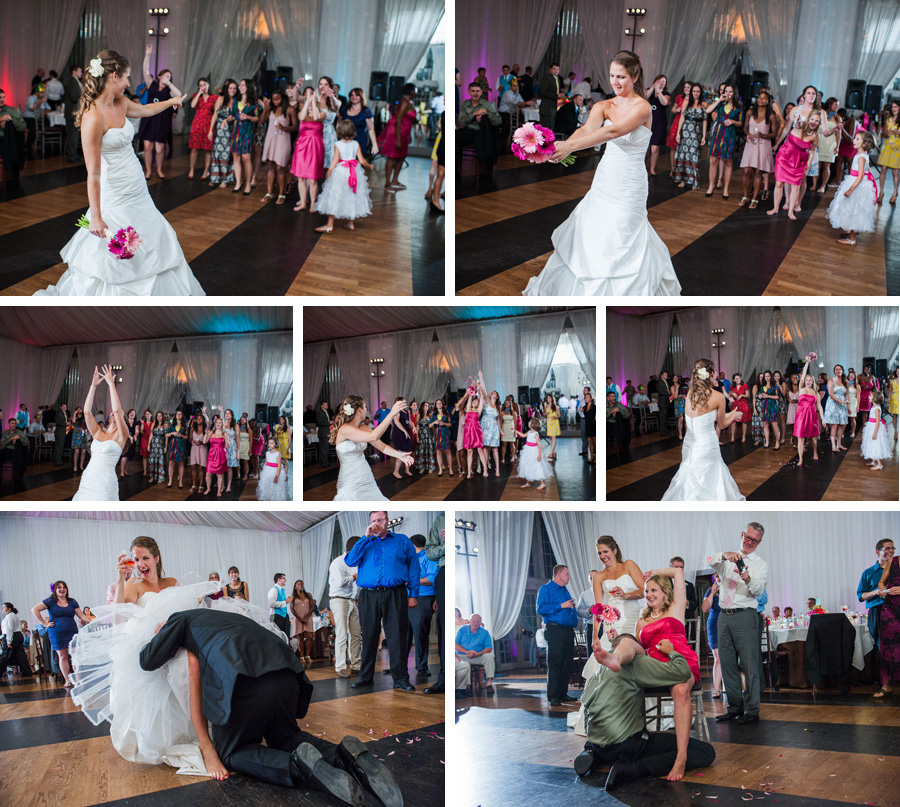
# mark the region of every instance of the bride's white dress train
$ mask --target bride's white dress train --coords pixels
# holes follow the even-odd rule
[[[677,473],[661,501],[744,501],[745,497],[741,493],[722,458],[719,440],[714,427],[717,409],[693,418],[685,414],[685,435],[682,452],[682,461]]]
[[[214,581],[167,588],[158,593],[144,593],[136,603],[102,606],[95,609],[96,619],[78,632],[70,647],[74,666],[72,699],[94,725],[109,721],[112,745],[122,757],[133,762],[170,765],[183,774],[207,775],[190,715],[187,651],[183,649],[160,669],[149,672],[141,668],[139,658],[142,647],[153,638],[156,626],[176,612],[202,607],[198,601],[220,589],[221,585]],[[235,611],[248,616],[283,638],[283,634],[270,622],[266,611],[241,600],[222,598],[211,602],[213,609]]]
[[[347,440],[340,443],[336,446],[336,451],[339,461],[339,474],[336,493],[333,501],[390,501],[381,492],[376,483],[372,471],[363,453],[369,444],[365,442],[356,442]]]
[[[69,266],[57,284],[37,292],[34,296],[188,296],[206,296],[204,291],[188,266],[174,230],[157,209],[149,192],[142,168],[132,146],[135,131],[132,123],[128,119],[122,127],[107,130],[101,140],[101,215],[108,227],[107,238],[99,238],[81,227],[63,249],[60,255]],[[132,226],[143,240],[134,257],[129,260],[118,260],[108,252],[108,241],[118,230]]]
[[[606,296],[613,295],[680,296],[681,288],[665,244],[649,223],[647,212],[648,180],[644,160],[651,135],[650,129],[640,126],[636,130],[608,142],[605,153],[596,170],[591,188],[569,217],[553,233],[552,242],[555,249],[540,275],[530,280],[523,296]]]
[[[72,501],[119,501],[119,487],[116,472],[116,467],[122,455],[122,450],[114,440],[99,441],[95,440],[90,443],[90,459],[80,479],[78,490],[74,496]]]

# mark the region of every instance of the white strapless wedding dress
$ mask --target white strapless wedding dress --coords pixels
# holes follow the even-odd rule
[[[146,592],[133,604],[114,604],[94,609],[97,618],[78,632],[70,647],[74,665],[72,699],[95,726],[106,720],[110,723],[110,738],[117,752],[128,761],[157,765],[167,764],[178,769],[178,774],[207,775],[190,715],[187,651],[183,649],[158,670],[147,672],[140,667],[140,650],[153,638],[156,625],[167,620],[173,613],[202,607],[198,601],[220,589],[221,585],[214,581],[167,588],[158,593]],[[269,621],[266,611],[236,598],[207,601],[213,609],[242,613],[284,639],[284,635]]]
[[[356,442],[347,440],[340,443],[335,447],[340,467],[336,494],[333,501],[390,501],[381,492],[376,483],[372,471],[363,453],[369,444],[365,442]]]
[[[58,282],[34,295],[67,296],[206,296],[186,261],[175,232],[156,207],[150,195],[142,167],[132,147],[134,127],[128,119],[122,127],[108,130],[102,137],[100,182],[102,219],[108,224],[107,238],[99,238],[81,227],[60,253],[68,267]],[[132,226],[143,240],[134,257],[129,260],[118,260],[108,252],[109,239],[119,230]]]
[[[99,441],[95,440],[90,443],[90,459],[81,477],[78,490],[72,501],[119,501],[119,487],[116,472],[116,468],[122,454],[122,450],[114,440]]]
[[[641,127],[609,142],[596,170],[591,188],[566,221],[553,231],[552,242],[555,250],[539,276],[530,279],[523,296],[678,296],[681,290],[667,247],[649,223],[647,213],[648,179],[644,160],[651,135],[649,128]]]
[[[744,501],[745,497],[740,492],[721,456],[718,436],[714,427],[717,409],[703,415],[692,417],[685,414],[685,435],[682,451],[682,461],[677,473],[661,501]]]
[[[640,600],[628,600],[613,596],[609,590],[619,587],[627,594],[639,589],[630,575],[625,574],[614,580],[603,580],[603,603],[616,608],[620,611],[620,618],[616,623],[604,623],[604,632],[600,641],[602,647],[609,652],[612,648],[611,641],[606,634],[609,629],[614,629],[618,635],[626,633],[634,636],[641,609]],[[588,658],[582,672],[582,676],[586,683],[602,667],[592,654],[591,648],[588,648]],[[570,713],[569,726],[574,728],[577,735],[586,737],[586,732],[584,724],[584,710],[582,706],[577,713]],[[574,715],[575,722],[570,721]]]

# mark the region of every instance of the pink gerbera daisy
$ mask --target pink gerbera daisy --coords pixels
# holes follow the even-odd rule
[[[525,153],[530,154],[534,154],[544,143],[544,136],[538,127],[533,122],[527,122],[516,130],[513,137],[514,141],[520,146]]]

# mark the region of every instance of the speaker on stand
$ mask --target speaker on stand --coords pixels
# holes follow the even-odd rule
[[[402,91],[403,87],[406,83],[406,78],[403,76],[389,76],[388,93],[388,102],[392,105],[399,102],[402,97]]]
[[[521,405],[528,405],[530,401],[529,394],[529,389],[527,385],[524,386],[520,385],[517,391],[517,402]]]
[[[532,406],[539,407],[541,403],[540,392],[540,388],[535,387],[531,387],[529,391],[530,393],[530,402]]]
[[[267,422],[271,424],[277,424],[279,416],[279,408],[276,406],[272,406],[268,406],[267,418]]]
[[[756,97],[762,87],[769,86],[769,74],[767,71],[753,70],[751,76],[751,80],[750,93],[751,97]]]
[[[879,378],[888,378],[888,367],[886,359],[876,359],[875,368],[875,376]]]
[[[381,101],[387,101],[388,97],[388,89],[389,73],[385,71],[372,71],[370,75],[370,80],[368,102]]]
[[[881,114],[883,86],[867,85],[865,94],[865,98],[863,108],[869,115],[877,117]]]
[[[863,108],[865,101],[866,85],[866,81],[858,79],[848,79],[846,88],[845,103],[846,110],[859,110]]]
[[[255,414],[254,415],[255,420],[259,423],[264,423],[267,421],[268,409],[267,405],[263,403],[257,403],[254,410]]]

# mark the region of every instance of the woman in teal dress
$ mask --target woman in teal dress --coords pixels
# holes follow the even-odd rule
[[[684,439],[684,428],[685,402],[688,386],[682,382],[680,378],[676,375],[670,388],[670,393],[674,400],[674,417],[676,418],[677,430],[679,440]]]
[[[257,90],[255,82],[249,79],[243,79],[239,85],[239,98],[234,101],[231,110],[231,117],[234,121],[231,145],[231,151],[234,156],[235,187],[233,193],[241,192],[242,179],[245,185],[244,194],[249,195],[251,191],[252,173],[252,155],[255,127],[260,115],[260,110],[257,100]]]
[[[757,397],[761,400],[760,413],[763,422],[764,442],[764,447],[769,448],[769,432],[770,424],[775,437],[775,444],[774,449],[779,450],[781,436],[778,424],[779,391],[773,379],[771,371],[764,371],[763,388]]]
[[[83,471],[87,453],[87,449],[90,442],[90,435],[87,428],[82,408],[79,406],[74,410],[72,421],[73,426],[72,437],[72,446],[73,472]]]
[[[182,411],[179,410],[175,412],[174,418],[166,433],[166,454],[168,462],[168,482],[167,487],[171,487],[174,479],[174,466],[178,463],[178,487],[182,489],[185,462],[187,451],[188,428],[184,421]]]
[[[715,187],[722,187],[722,197],[727,199],[732,172],[732,159],[737,137],[737,130],[743,126],[741,106],[736,90],[732,84],[726,84],[718,101],[707,110],[707,114],[716,121],[711,133],[710,146],[710,177],[707,197],[711,196]]]
[[[434,418],[430,425],[434,432],[435,454],[439,476],[443,475],[443,466],[442,459],[446,460],[449,474],[453,476],[451,428],[451,415],[445,410],[443,399],[437,399],[435,403]]]

